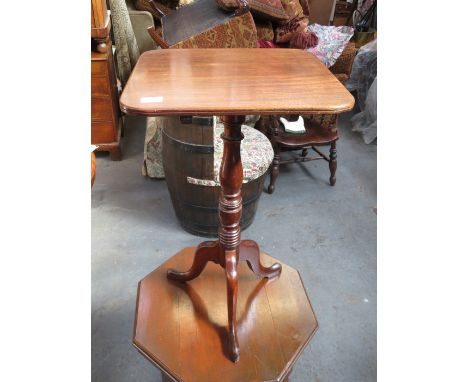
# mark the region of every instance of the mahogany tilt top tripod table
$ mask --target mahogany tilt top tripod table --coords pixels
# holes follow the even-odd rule
[[[240,240],[240,219],[242,211],[241,190],[243,175],[240,147],[242,138],[241,126],[248,114],[262,115],[309,114],[335,114],[350,110],[354,104],[354,99],[338,80],[310,53],[292,49],[176,49],[150,51],[142,54],[127,83],[120,100],[120,108],[127,114],[150,116],[175,115],[181,116],[194,115],[218,115],[224,124],[224,149],[220,172],[221,192],[219,204],[219,240],[202,242],[193,254],[193,261],[189,269],[167,269],[167,278],[179,282],[192,280],[200,276],[209,261],[224,267],[227,291],[228,331],[227,355],[234,362],[239,361],[240,351],[236,318],[240,262],[245,261],[252,272],[261,278],[277,278],[281,271],[281,265],[277,263],[266,266],[262,265],[259,247],[254,240]],[[133,341],[145,354],[175,378],[167,366],[157,361],[137,338]],[[139,314],[149,307],[141,301],[145,278],[140,284],[136,324],[140,325]],[[172,288],[171,281],[166,282]]]

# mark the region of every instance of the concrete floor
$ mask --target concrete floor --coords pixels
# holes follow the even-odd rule
[[[242,234],[243,238],[255,239],[264,251],[299,270],[312,303],[320,325],[319,330],[299,359],[290,378],[291,382],[363,382],[376,381],[376,145],[365,145],[359,135],[350,131],[348,114],[341,118],[340,130],[341,138],[338,144],[338,160],[337,183],[333,189],[328,183],[328,165],[322,161],[282,166],[275,193],[262,195],[254,223]],[[176,219],[165,182],[146,179],[141,174],[145,126],[143,118],[135,118],[130,123],[124,139],[124,159],[120,162],[112,162],[105,153],[98,153],[96,179],[92,194],[92,380],[106,382],[133,381],[161,381],[160,372],[131,346],[137,282],[182,247],[195,245],[202,240],[183,231]]]

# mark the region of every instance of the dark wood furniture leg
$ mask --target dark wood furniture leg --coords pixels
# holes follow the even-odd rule
[[[270,169],[270,183],[268,187],[268,193],[271,194],[275,191],[275,183],[277,178],[279,174],[280,158],[281,150],[280,146],[276,143],[276,137],[278,133],[278,129],[279,125],[278,118],[271,116],[269,119],[271,130],[269,136],[274,152],[274,157]]]
[[[268,187],[268,193],[270,194],[274,193],[276,180],[279,174],[280,156],[280,149],[277,145],[274,148],[274,156],[270,170],[270,183]]]
[[[242,201],[241,190],[243,178],[243,172],[240,151],[240,147],[243,136],[241,130],[241,126],[245,119],[245,116],[225,116],[220,119],[224,124],[224,132],[222,136],[224,143],[224,149],[220,172],[221,193],[219,204],[219,240],[202,242],[197,248],[191,268],[185,272],[180,272],[170,268],[167,273],[168,278],[176,281],[185,282],[194,279],[202,272],[209,260],[225,268],[227,287],[227,294],[229,346],[230,351],[229,358],[234,362],[238,362],[240,353],[237,334],[236,315],[238,283],[237,266],[239,261],[246,261],[250,269],[258,276],[270,278],[277,276],[281,271],[281,265],[277,263],[268,268],[263,266],[260,261],[260,252],[257,243],[251,240],[240,241],[240,220],[242,212]]]
[[[337,155],[336,144],[336,140],[332,142],[331,141],[331,145],[329,153],[329,159],[330,179],[330,186],[334,186],[336,182],[336,177],[335,177],[337,166]]]

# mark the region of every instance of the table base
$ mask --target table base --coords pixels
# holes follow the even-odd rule
[[[317,330],[318,324],[298,271],[264,253],[259,254],[260,261],[267,269],[276,264],[281,264],[281,273],[273,279],[260,278],[252,272],[247,261],[238,262],[237,273],[239,281],[236,319],[239,344],[242,355],[236,364],[229,359],[230,347],[228,318],[226,314],[226,272],[217,264],[208,260],[202,273],[192,281],[184,283],[167,280],[168,269],[189,269],[194,262],[197,247],[188,247],[172,256],[139,282],[133,342],[137,349],[160,369],[170,380],[182,382],[211,381],[236,382],[242,381],[259,382],[285,382],[303,350]]]
[[[252,240],[243,240],[237,248],[233,250],[229,250],[224,248],[220,241],[207,241],[203,242],[197,247],[192,265],[188,271],[184,272],[179,272],[173,269],[167,270],[167,277],[175,281],[185,282],[192,280],[200,275],[208,262],[211,261],[222,266],[225,270],[227,285],[227,299],[229,330],[229,358],[234,362],[238,362],[240,354],[239,343],[237,333],[236,312],[238,288],[238,275],[237,268],[239,261],[246,261],[251,271],[257,276],[267,278],[272,278],[278,276],[281,271],[281,266],[278,262],[268,267],[263,266],[260,260],[260,251],[256,242]]]

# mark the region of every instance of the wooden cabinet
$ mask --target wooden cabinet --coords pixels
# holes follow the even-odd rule
[[[109,151],[112,160],[121,160],[120,142],[121,132],[121,122],[120,111],[118,105],[118,92],[116,82],[111,47],[105,53],[91,52],[91,143],[98,146],[98,150],[105,151]]]
[[[91,62],[91,143],[98,146],[98,150],[103,151],[109,151],[112,160],[121,160],[120,138],[122,126],[120,112],[118,105],[118,93],[112,49],[109,37],[110,27],[110,19],[106,7],[105,0],[91,0],[91,35],[92,39]]]
[[[109,38],[110,26],[110,19],[109,15],[107,11],[106,0],[91,0],[91,37],[97,42],[96,51],[101,52],[105,52],[107,48]]]

